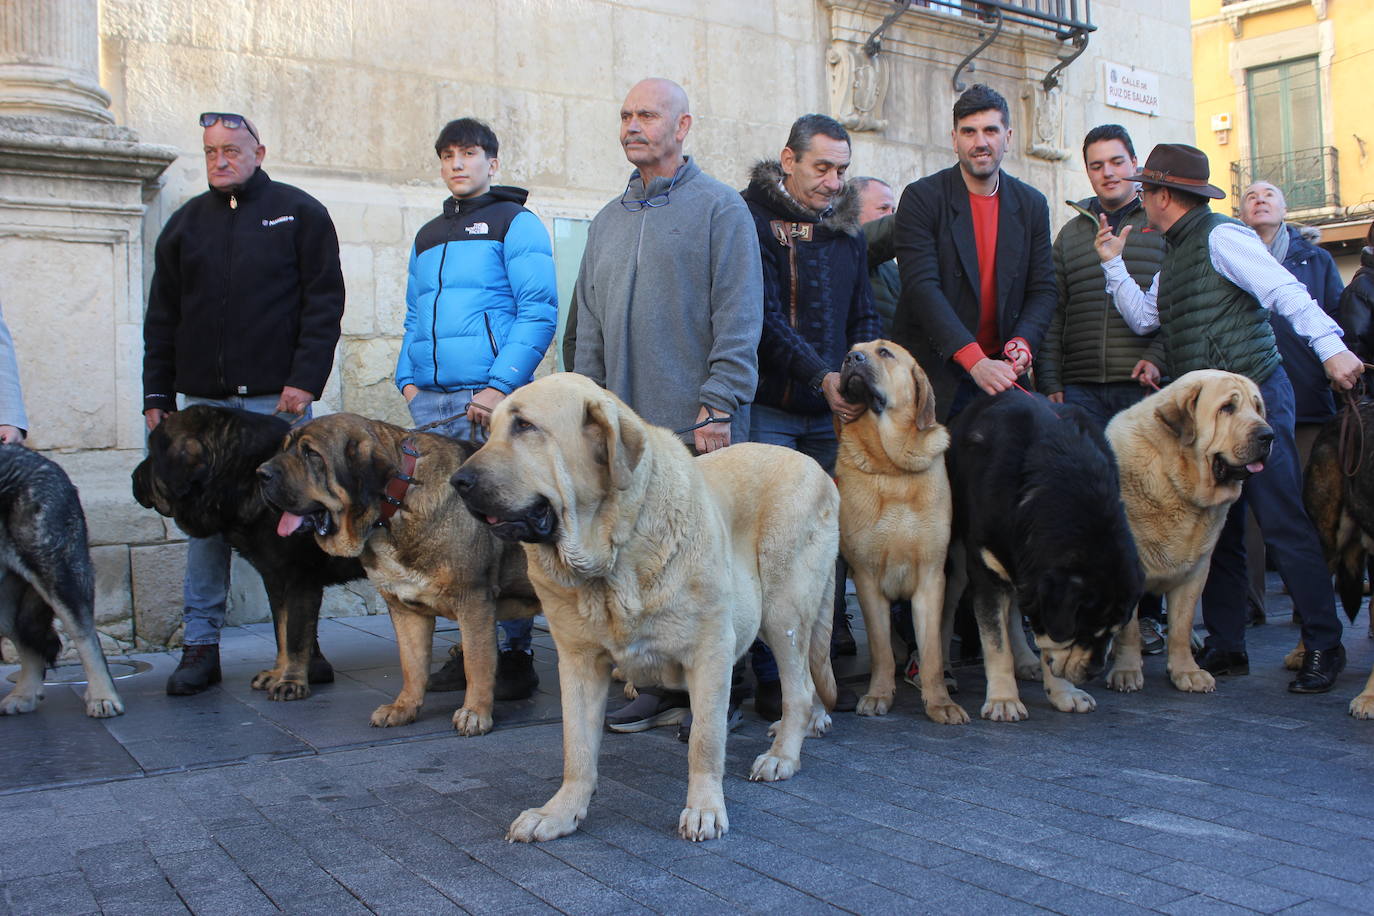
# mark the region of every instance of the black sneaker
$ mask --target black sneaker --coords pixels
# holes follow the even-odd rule
[[[857,656],[857,645],[849,624],[850,614],[835,614],[831,640],[831,652],[832,658],[844,656]]]
[[[644,731],[655,727],[680,724],[690,712],[687,694],[681,691],[665,691],[661,693],[643,688],[634,700],[615,712],[607,715],[605,720],[607,729],[620,733],[630,733]]]
[[[430,674],[426,690],[433,692],[457,691],[466,689],[466,681],[463,652],[461,644],[450,648],[449,657],[441,668]]]
[[[733,704],[727,708],[727,733],[736,730],[742,722],[742,713],[739,705]],[[689,742],[693,719],[692,715],[690,710],[679,725],[676,734],[677,740],[684,743]]]
[[[1304,694],[1324,693],[1332,689],[1337,677],[1346,665],[1346,654],[1342,645],[1338,645],[1331,650],[1307,650],[1304,655],[1302,666],[1297,676],[1290,684],[1288,688],[1290,692]]]
[[[168,680],[166,686],[166,693],[171,696],[186,696],[198,694],[222,680],[218,644],[185,646],[178,666]]]
[[[495,679],[494,696],[495,700],[517,700],[529,698],[534,692],[539,683],[539,678],[533,667],[533,653],[517,649],[509,649],[500,653],[498,658]]]

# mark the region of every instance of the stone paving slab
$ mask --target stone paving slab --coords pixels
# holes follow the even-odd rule
[[[503,832],[519,810],[545,802],[561,780],[561,748],[555,656],[546,631],[535,631],[541,689],[531,701],[497,705],[497,729],[483,738],[459,739],[447,721],[461,694],[432,694],[420,721],[398,729],[370,729],[366,716],[399,685],[395,643],[385,618],[323,621],[320,639],[339,676],[306,701],[273,704],[247,682],[272,656],[272,633],[265,625],[225,631],[225,683],[195,698],[166,698],[161,687],[176,658],[146,655],[150,671],[118,682],[129,712],[113,721],[84,718],[77,688],[52,686],[39,714],[0,720],[0,818],[12,847],[0,859],[0,913],[638,913],[642,912],[1077,913],[1369,913],[1374,884],[1374,724],[1352,721],[1344,711],[1374,661],[1364,619],[1346,631],[1350,668],[1333,694],[1290,696],[1278,661],[1295,638],[1296,628],[1278,622],[1249,631],[1252,675],[1221,680],[1215,695],[1184,695],[1167,686],[1161,657],[1146,659],[1147,689],[1127,697],[1090,684],[1100,708],[1081,717],[1052,711],[1038,684],[1020,685],[1031,717],[1023,723],[939,726],[924,719],[916,690],[901,685],[893,713],[875,720],[840,714],[830,735],[805,742],[802,771],[790,781],[763,785],[745,780],[753,758],[767,748],[766,724],[748,712],[728,744],[724,785],[732,830],[720,841],[688,845],[674,834],[686,787],[686,750],[669,728],[603,738],[599,790],[577,835],[537,846],[507,844]],[[961,668],[959,700],[976,715],[983,685],[980,669]],[[839,674],[862,689],[863,657],[838,664]],[[459,634],[443,626],[435,637],[436,665]],[[1271,622],[1287,603],[1271,592]]]

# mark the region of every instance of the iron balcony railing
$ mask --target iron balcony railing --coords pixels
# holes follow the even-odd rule
[[[1267,181],[1283,191],[1288,210],[1305,210],[1339,206],[1338,160],[1337,149],[1333,147],[1318,147],[1275,155],[1236,161],[1231,164],[1232,198],[1235,207],[1239,206],[1241,194],[1250,184],[1259,181]]]

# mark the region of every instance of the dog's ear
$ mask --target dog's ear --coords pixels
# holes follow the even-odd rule
[[[1202,388],[1201,384],[1193,384],[1156,408],[1155,417],[1178,438],[1183,446],[1192,445],[1196,438],[1196,414]]]
[[[163,476],[169,491],[178,498],[185,497],[194,485],[203,485],[209,480],[209,463],[205,454],[205,447],[197,438],[187,437],[173,442],[167,449],[168,462]]]
[[[916,426],[918,430],[924,431],[936,424],[936,406],[933,388],[928,379],[917,364],[913,363],[912,373],[913,381],[913,388],[917,401],[917,412]]]
[[[612,400],[604,398],[586,401],[586,426],[594,427],[604,450],[604,460],[608,467],[612,485],[619,490],[628,489],[631,484],[633,473],[642,456],[645,444],[644,429],[628,417],[622,416]]]
[[[335,479],[358,505],[365,505],[379,498],[393,474],[401,470],[387,459],[374,432],[369,429],[369,434],[359,438],[349,437],[344,446],[344,461],[333,469]]]
[[[1047,575],[1040,585],[1040,618],[1045,634],[1057,642],[1066,643],[1075,638],[1078,613],[1087,598],[1084,578],[1078,575],[1054,570]]]

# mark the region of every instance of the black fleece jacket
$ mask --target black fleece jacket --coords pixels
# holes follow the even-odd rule
[[[175,410],[175,393],[214,398],[278,393],[286,385],[320,395],[330,372],[344,307],[344,289],[336,230],[324,205],[296,187],[273,181],[260,168],[233,194],[212,189],[190,200],[172,215],[156,242],[154,274],[144,326],[144,409]]]
[[[838,371],[850,345],[880,337],[881,329],[868,276],[866,242],[858,221],[860,202],[850,187],[843,188],[828,210],[819,214],[795,201],[780,187],[783,174],[777,160],[756,163],[747,189],[742,193],[756,224],[762,259],[764,287],[764,319],[759,348],[759,383],[754,402],[802,414],[828,413],[829,408],[817,385],[826,372]]]

